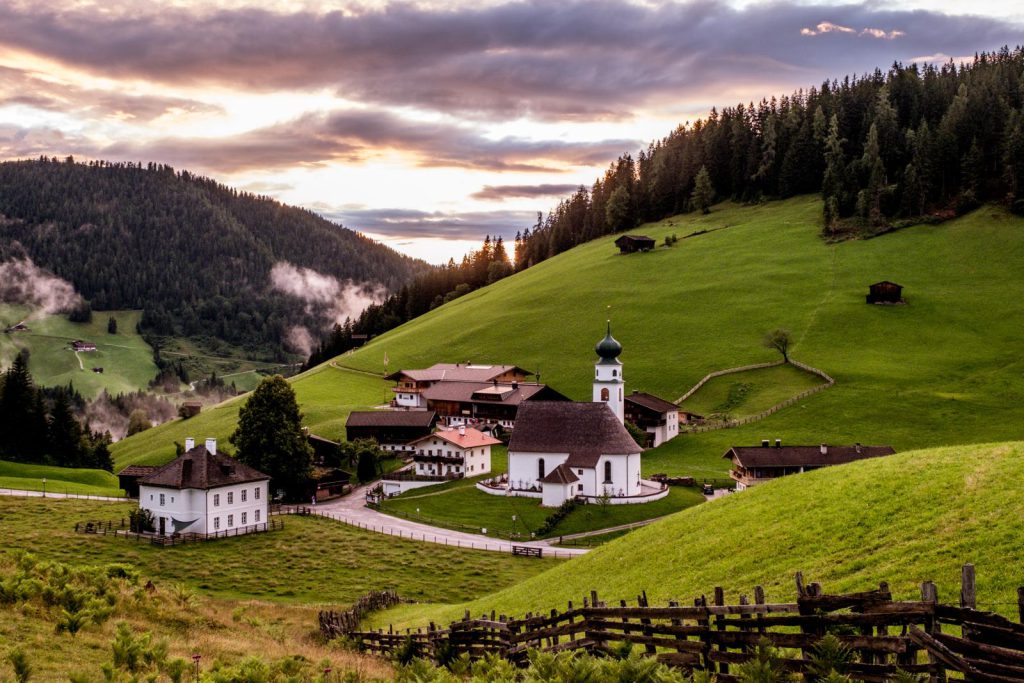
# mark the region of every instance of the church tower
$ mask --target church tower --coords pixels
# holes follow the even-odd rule
[[[620,421],[624,423],[624,383],[622,365],[618,358],[622,351],[622,345],[611,336],[609,320],[606,336],[596,345],[595,349],[599,358],[595,368],[595,377],[593,385],[593,401],[606,403]]]

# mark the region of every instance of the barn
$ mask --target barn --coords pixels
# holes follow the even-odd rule
[[[866,298],[867,303],[872,304],[893,304],[904,303],[902,296],[902,286],[896,283],[889,281],[880,281],[869,286],[869,293]]]
[[[620,253],[625,254],[639,252],[649,251],[655,248],[656,244],[655,239],[641,235],[623,235],[615,240],[615,245],[620,249]]]

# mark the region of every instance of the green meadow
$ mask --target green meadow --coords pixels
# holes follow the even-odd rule
[[[794,572],[802,571],[806,581],[820,581],[827,592],[866,591],[886,580],[899,598],[916,599],[922,580],[935,580],[941,600],[957,602],[961,565],[970,562],[977,566],[979,607],[1017,618],[1017,587],[1024,584],[1019,522],[1020,491],[1014,483],[1024,477],[1024,442],[913,451],[787,477],[689,509],[618,538],[527,581],[462,606],[407,605],[373,617],[374,624],[411,625],[431,620],[441,624],[460,617],[467,608],[477,615],[493,609],[512,616],[563,608],[570,599],[578,603],[593,588],[608,602],[634,598],[644,590],[654,605],[677,599],[685,604],[721,585],[734,603],[741,593],[751,597],[754,586],[763,585],[770,602],[794,600]]]
[[[68,494],[118,497],[123,495],[116,476],[103,470],[93,469],[58,467],[25,463],[17,463],[0,460],[0,490],[5,488]]]
[[[658,240],[674,233],[681,238],[673,247],[623,257],[608,237],[595,240],[439,308],[333,361],[369,373],[381,373],[385,352],[392,370],[448,361],[514,363],[540,373],[541,380],[577,400],[589,399],[594,347],[608,317],[621,343],[627,390],[640,389],[674,400],[711,371],[777,359],[778,354],[761,346],[765,332],[782,326],[793,333],[792,356],[832,374],[837,384],[769,417],[744,427],[683,436],[645,454],[644,471],[720,478],[728,469],[721,457],[732,444],[757,444],[763,438],[780,438],[785,443],[872,443],[893,445],[897,450],[1019,438],[1024,415],[1024,359],[1018,325],[1024,304],[1024,220],[992,206],[943,224],[912,227],[874,239],[828,244],[819,237],[821,200],[810,196],[753,206],[721,204],[707,216],[683,215],[636,229]],[[328,364],[292,379],[311,428],[326,425],[326,436],[338,436],[349,407],[377,405],[388,395],[387,384],[370,376],[344,372]],[[115,445],[116,463],[163,461],[174,453],[171,442],[188,434],[226,437],[232,429],[237,401],[200,416],[186,430],[177,420]],[[864,303],[869,284],[885,278],[905,285],[906,306],[875,306]],[[748,395],[745,411],[798,390],[779,377],[780,387],[763,387],[760,400]],[[719,398],[708,399],[713,407],[728,399],[728,379]]]
[[[141,311],[106,311],[95,312],[91,323],[72,323],[63,315],[48,315],[27,320],[30,331],[5,334],[0,331],[0,366],[8,366],[22,347],[30,351],[30,369],[37,384],[48,386],[65,386],[70,383],[87,398],[93,398],[105,389],[112,395],[144,389],[159,371],[153,361],[153,350],[136,331]],[[0,304],[0,330],[24,319],[30,312],[22,307]],[[74,353],[70,347],[70,342],[77,339],[96,343],[97,351]],[[117,320],[117,334],[109,334],[106,327],[111,316]],[[103,374],[91,370],[102,367]]]

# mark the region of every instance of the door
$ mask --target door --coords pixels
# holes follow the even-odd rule
[[[165,535],[166,523],[166,517],[159,517],[159,533],[161,536]]]

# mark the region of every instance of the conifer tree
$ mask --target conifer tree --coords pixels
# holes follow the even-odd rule
[[[691,195],[691,202],[694,209],[698,209],[704,214],[710,213],[710,207],[713,202],[715,192],[706,166],[702,166],[696,177],[694,189]]]

